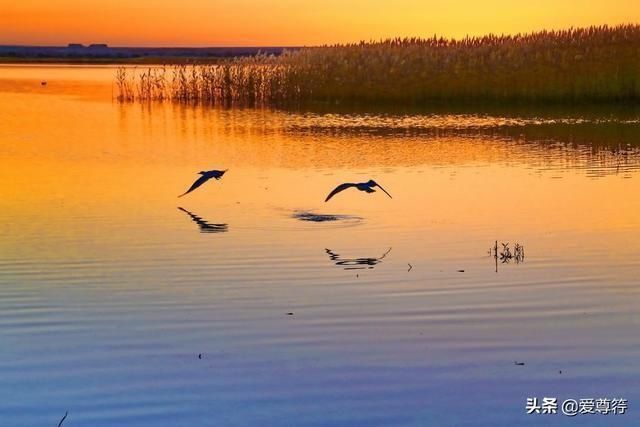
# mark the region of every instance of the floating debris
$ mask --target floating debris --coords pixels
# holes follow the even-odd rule
[[[524,366],[525,364],[525,362],[522,362],[514,361],[514,364],[517,366]]]
[[[412,265],[409,263],[408,262],[409,269],[407,270],[408,272],[412,270]]]
[[[295,315],[294,314],[294,312],[287,312],[286,315],[291,316]]]

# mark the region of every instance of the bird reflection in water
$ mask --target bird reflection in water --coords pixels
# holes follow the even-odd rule
[[[326,253],[328,254],[330,259],[335,262],[335,264],[342,267],[347,270],[372,269],[385,258],[392,249],[391,246],[386,252],[379,257],[370,258],[343,258],[338,254],[329,249],[325,249]]]
[[[186,213],[191,219],[193,221],[197,224],[201,233],[219,233],[228,231],[228,224],[212,224],[208,222],[202,218],[183,208],[178,206],[178,209]]]

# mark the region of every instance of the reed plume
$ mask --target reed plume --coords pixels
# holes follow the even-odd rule
[[[259,54],[253,57],[236,58],[209,65],[182,65],[171,67],[172,78],[168,79],[165,67],[140,73],[122,67],[116,74],[119,101],[160,100],[228,105],[288,105],[308,102],[422,104],[437,101],[514,101],[537,102],[640,101],[640,25],[623,25],[614,27],[603,26],[512,35],[490,35],[460,39],[430,38],[397,38],[378,41],[305,48],[286,52],[279,56]],[[137,90],[134,94],[132,88],[137,80]]]

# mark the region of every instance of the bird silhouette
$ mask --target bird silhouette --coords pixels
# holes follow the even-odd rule
[[[329,201],[332,197],[341,192],[349,188],[355,187],[360,191],[364,191],[370,193],[377,191],[372,187],[378,187],[384,192],[391,198],[393,197],[381,186],[373,180],[370,180],[364,183],[344,183],[339,185],[329,194],[325,200],[325,202]]]
[[[227,170],[220,171],[218,170],[212,170],[208,171],[200,171],[199,174],[201,175],[191,186],[186,192],[177,197],[181,197],[193,191],[199,187],[212,178],[218,180],[225,174]]]

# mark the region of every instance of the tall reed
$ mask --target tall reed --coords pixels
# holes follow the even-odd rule
[[[197,102],[217,104],[278,105],[320,101],[333,103],[348,102],[381,102],[411,104],[423,104],[435,101],[561,101],[640,101],[640,25],[622,25],[614,27],[603,26],[512,35],[491,35],[459,39],[429,38],[397,38],[380,41],[306,48],[287,52],[279,56],[258,55],[254,57],[232,59],[213,65],[173,66],[169,78],[165,68],[148,70],[140,74],[124,69],[117,70],[118,99],[124,101],[169,99],[181,102]],[[134,94],[131,89],[135,85],[139,89]]]

